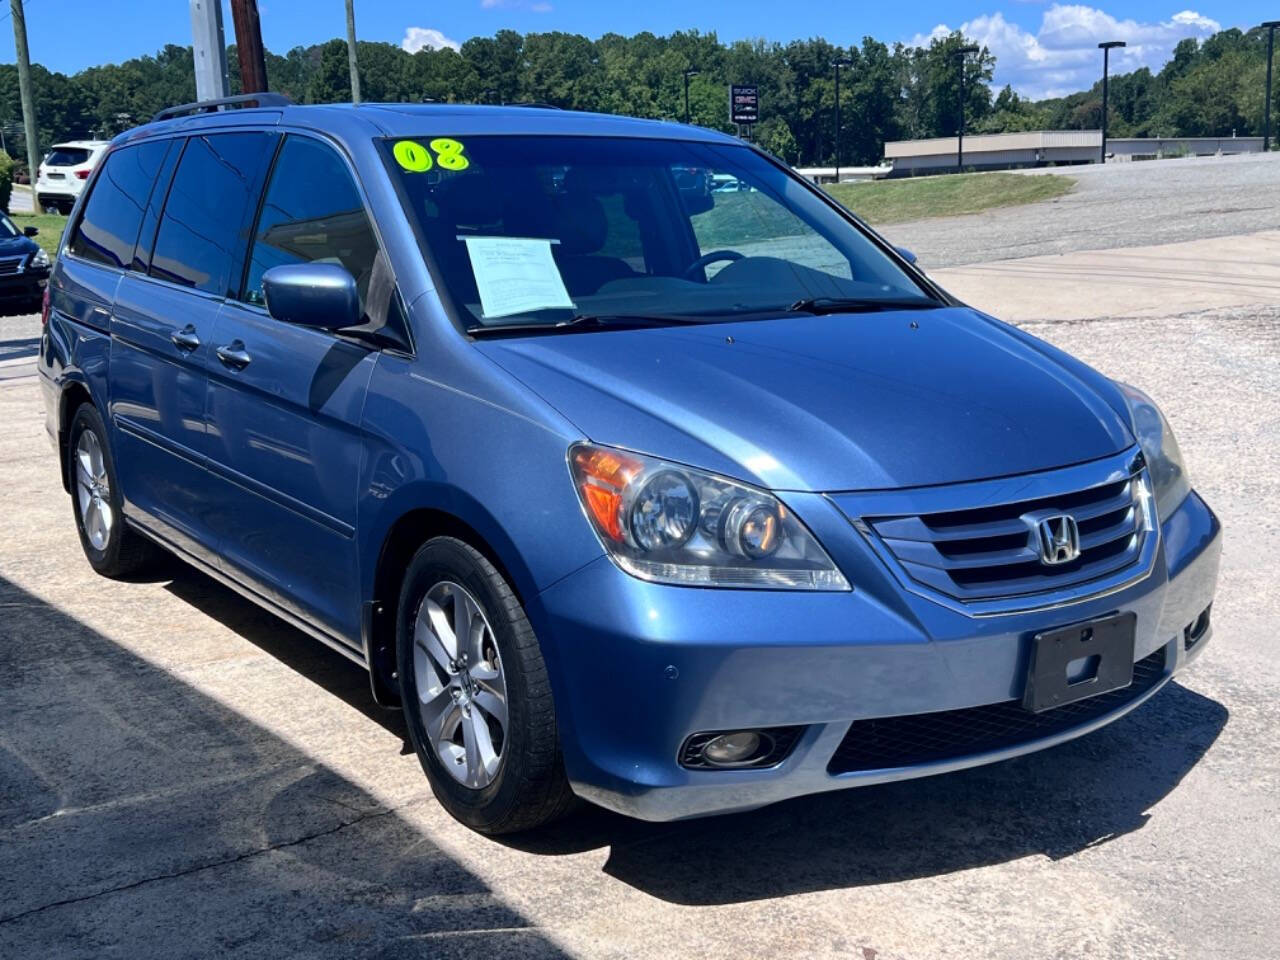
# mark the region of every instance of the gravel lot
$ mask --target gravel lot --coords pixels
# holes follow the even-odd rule
[[[1185,310],[1175,288],[1163,313],[1115,317],[1093,302],[1083,319],[1038,319],[1034,296],[1003,303],[1027,328],[1158,397],[1174,424],[1197,486],[1227,526],[1214,639],[1192,669],[1141,709],[1099,733],[1036,756],[950,776],[803,799],[744,815],[673,825],[647,825],[592,811],[544,833],[497,844],[458,827],[433,801],[413,757],[403,755],[400,717],[374,709],[359,670],[206,578],[184,569],[157,583],[116,584],[94,577],[81,557],[26,360],[5,361],[5,348],[27,355],[32,319],[0,321],[0,479],[9,499],[0,551],[0,736],[0,957],[437,957],[465,956],[965,958],[1246,958],[1276,956],[1280,908],[1280,602],[1274,589],[1280,544],[1280,307],[1262,301]],[[1280,166],[1179,162],[1202,173],[1202,205],[1225,209],[1244,183],[1219,188],[1222,170],[1270,171],[1272,198],[1280,191]],[[1058,275],[1038,261],[1030,284],[1078,297],[1097,258],[1066,256]],[[1024,231],[1035,211],[1011,210],[986,235]],[[1240,240],[1223,241],[1222,252],[1202,251],[1202,270],[1231,260]],[[904,228],[954,238],[958,223],[939,221]],[[1081,232],[1098,209],[1076,205]],[[1279,225],[1269,209],[1249,229]]]
[[[1280,153],[1123,163],[1065,168],[1054,171],[1077,179],[1075,191],[1051,202],[995,210],[970,216],[887,225],[880,230],[894,242],[912,249],[926,268],[1078,251],[1159,244],[1280,228]]]

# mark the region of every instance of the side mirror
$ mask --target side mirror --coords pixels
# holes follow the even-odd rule
[[[39,232],[38,228],[34,226],[26,226],[23,230],[23,236],[30,238],[37,236]]]
[[[910,264],[915,265],[917,261],[916,255],[910,250],[902,246],[898,246],[894,248],[898,254]]]
[[[268,312],[275,320],[332,331],[359,325],[362,319],[358,290],[354,279],[344,267],[326,263],[302,263],[274,267],[267,270],[262,277],[264,295]]]

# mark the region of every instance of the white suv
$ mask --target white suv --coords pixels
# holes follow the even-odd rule
[[[69,214],[89,175],[109,144],[105,141],[70,141],[54,145],[39,166],[36,187],[36,206],[38,210]]]

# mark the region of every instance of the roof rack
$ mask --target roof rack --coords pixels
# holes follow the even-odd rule
[[[280,107],[293,105],[293,101],[287,96],[277,93],[264,92],[239,95],[179,105],[166,108],[157,113],[152,119],[153,123],[186,115],[207,112],[214,112],[224,107],[244,105],[255,105],[261,107]]]
[[[524,101],[506,104],[506,106],[558,110],[562,110],[563,108],[552,103],[536,101]]]

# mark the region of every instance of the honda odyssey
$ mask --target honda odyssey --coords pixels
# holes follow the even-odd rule
[[[171,109],[113,141],[73,212],[46,292],[40,370],[48,422],[85,554],[96,572],[118,578],[176,555],[367,669],[377,703],[403,710],[416,753],[441,804],[460,821],[489,834],[530,828],[564,813],[577,797],[643,819],[667,820],[756,807],[803,794],[953,771],[1050,747],[1104,726],[1153,696],[1207,644],[1220,548],[1219,522],[1191,484],[1171,428],[1149,396],[950,296],[863,222],[765,152],[725,134],[667,123],[532,108],[431,105],[294,106],[272,94]]]

